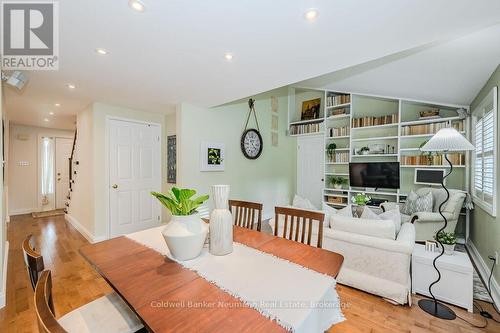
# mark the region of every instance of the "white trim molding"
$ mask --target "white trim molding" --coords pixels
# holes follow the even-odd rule
[[[478,273],[484,282],[487,283],[489,277],[491,265],[489,265],[484,261],[479,252],[471,240],[469,240],[466,245],[466,247],[476,268],[477,268]],[[500,308],[500,287],[498,283],[493,276],[491,282],[491,295],[496,306]]]
[[[91,232],[78,222],[78,220],[72,216],[68,214],[65,214],[65,220],[70,224],[86,239],[92,244],[106,240],[107,238],[103,236],[99,237],[94,236]]]
[[[4,257],[2,273],[2,288],[0,291],[0,309],[4,307],[5,307],[6,303],[7,283],[7,269],[8,265],[9,247],[9,242],[7,241],[5,242],[4,253]]]

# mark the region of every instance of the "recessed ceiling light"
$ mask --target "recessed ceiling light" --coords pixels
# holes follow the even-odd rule
[[[128,5],[134,10],[139,12],[143,12],[145,10],[145,6],[144,3],[138,0],[129,0]]]
[[[233,54],[228,52],[227,51],[224,55],[224,58],[229,61],[231,61],[233,58]]]
[[[54,105],[55,107],[59,107],[62,105],[59,103],[55,103]]]
[[[68,85],[67,83],[67,87],[70,89],[74,89],[77,87],[73,84],[69,83]]]
[[[54,115],[54,112],[49,112],[49,115]]]
[[[108,53],[105,49],[101,48],[96,48],[95,51],[97,54],[102,55],[107,55]]]
[[[304,15],[305,19],[311,22],[315,21],[319,15],[319,11],[317,9],[313,8],[312,8],[308,10],[307,10],[305,14]]]
[[[45,123],[46,122],[49,122],[49,119],[48,118],[44,118]]]

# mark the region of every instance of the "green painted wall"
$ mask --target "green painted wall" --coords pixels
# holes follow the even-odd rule
[[[497,210],[497,218],[493,217],[476,205],[473,211],[470,227],[470,236],[471,240],[479,252],[484,261],[490,266],[491,262],[488,258],[488,255],[494,255],[495,250],[500,253],[500,217]],[[483,98],[490,92],[493,87],[500,86],[500,65],[497,68],[471,104],[471,110],[474,110]],[[497,178],[497,207],[500,207],[500,182]],[[494,274],[494,279],[498,282],[500,282],[500,269],[497,265]],[[500,175],[500,165],[497,158],[497,175]],[[497,115],[498,128],[500,128],[500,116]],[[500,110],[500,105],[498,105],[496,110]]]
[[[286,136],[288,102],[287,97],[287,89],[283,88],[256,96],[256,108],[260,129],[264,143],[263,154],[256,160],[249,160],[244,157],[240,149],[240,139],[244,128],[248,110],[247,99],[213,108],[201,108],[186,104],[182,104],[177,112],[178,168],[178,186],[194,188],[201,193],[209,193],[211,184],[227,184],[231,186],[230,198],[262,202],[264,206],[264,216],[273,215],[274,205],[286,205],[290,203],[296,188],[296,140]],[[225,172],[200,172],[200,145],[203,141],[225,143]],[[277,148],[271,145],[271,96],[278,97],[279,115],[279,140]],[[253,120],[250,121],[251,127],[255,127]],[[212,199],[208,204],[212,207]]]

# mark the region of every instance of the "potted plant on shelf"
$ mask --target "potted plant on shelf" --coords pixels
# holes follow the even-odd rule
[[[443,244],[444,249],[444,253],[447,255],[451,255],[454,253],[454,249],[456,242],[456,237],[454,233],[452,232],[446,232],[442,231],[437,236],[434,236],[434,238]]]
[[[195,258],[200,254],[206,239],[209,227],[200,217],[196,209],[210,197],[205,195],[192,199],[196,192],[194,189],[181,189],[173,187],[171,192],[165,194],[154,192],[150,193],[159,200],[172,214],[172,219],[163,230],[162,234],[173,257],[178,260],[187,260]]]
[[[422,150],[421,155],[425,157],[427,161],[427,165],[433,165],[433,156],[435,156],[438,154],[435,152],[425,151],[424,153]],[[421,148],[430,140],[424,140],[419,146],[419,148]]]
[[[333,157],[335,153],[337,146],[335,143],[330,143],[327,147],[327,154],[329,158],[330,161],[333,162]]]
[[[338,176],[331,178],[331,182],[332,186],[336,189],[341,189],[343,185],[347,184],[348,182],[348,180],[346,178]]]
[[[358,150],[358,154],[361,155],[365,155],[369,154],[370,149],[368,148],[370,147],[365,146],[363,147],[362,147]]]

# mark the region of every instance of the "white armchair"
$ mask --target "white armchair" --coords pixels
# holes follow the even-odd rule
[[[409,216],[410,215],[401,214],[403,223],[408,222],[414,224],[416,233],[416,241],[432,240],[437,231],[443,226],[444,221],[442,217],[439,213],[439,206],[446,198],[446,193],[444,189],[440,188],[420,188],[415,192],[420,196],[425,195],[430,192],[432,192],[433,198],[433,212],[417,212]],[[447,232],[454,232],[457,224],[460,212],[467,194],[461,190],[449,189],[450,197],[448,201],[443,207],[442,212],[448,222],[447,228],[444,230]],[[384,211],[392,210],[398,206],[401,208],[404,205],[393,202],[387,202],[380,205]]]

